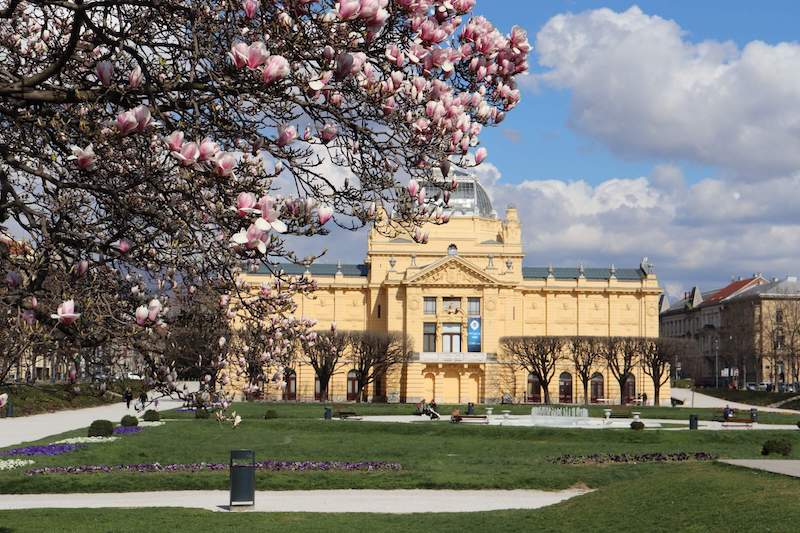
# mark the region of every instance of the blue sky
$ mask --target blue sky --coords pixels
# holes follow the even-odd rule
[[[501,128],[485,130],[481,138],[483,144],[489,149],[493,162],[510,181],[531,178],[584,179],[591,183],[598,183],[609,178],[646,175],[658,160],[645,158],[625,158],[614,156],[601,144],[568,128],[570,91],[542,87],[536,92],[528,91],[517,109],[509,115]],[[691,41],[713,40],[734,42],[741,47],[754,39],[772,43],[799,40],[800,34],[797,23],[800,12],[800,3],[786,0],[757,2],[739,0],[607,2],[568,0],[478,0],[475,13],[485,16],[505,33],[515,24],[527,29],[532,43],[540,28],[554,16],[566,12],[579,12],[606,7],[620,12],[636,5],[646,13],[677,21]],[[693,181],[714,173],[714,168],[689,161],[679,161],[688,180]],[[520,134],[518,143],[511,142],[502,134],[511,128]],[[533,71],[544,70],[537,64],[535,49],[529,62]]]

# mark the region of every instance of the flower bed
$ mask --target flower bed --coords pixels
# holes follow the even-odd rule
[[[119,426],[113,429],[113,433],[118,435],[123,434],[128,434],[141,432],[144,428],[137,426]]]
[[[632,464],[641,463],[664,462],[703,461],[715,460],[718,455],[706,452],[696,452],[690,453],[682,452],[666,453],[654,452],[656,453],[632,454],[595,454],[583,456],[563,455],[550,460],[550,462],[557,464]]]
[[[61,466],[31,469],[26,472],[27,475],[52,474],[74,474],[97,473],[128,472],[146,473],[151,472],[189,472],[212,471],[224,471],[228,469],[228,464],[215,463],[171,464],[148,463],[148,464]],[[400,463],[390,463],[378,461],[355,462],[323,461],[263,461],[256,463],[256,470],[273,471],[367,471],[402,470]]]
[[[29,459],[9,459],[7,460],[0,460],[0,471],[9,470],[22,467],[27,466],[34,464],[34,461]]]
[[[28,456],[41,455],[54,456],[73,451],[86,446],[82,444],[75,444],[65,443],[63,444],[54,444],[31,446],[16,448],[0,452],[0,455],[5,456],[16,456],[23,455]]]
[[[76,437],[64,439],[50,443],[53,444],[79,444],[102,443],[112,442],[119,439],[119,437],[105,437],[97,436],[95,437]]]

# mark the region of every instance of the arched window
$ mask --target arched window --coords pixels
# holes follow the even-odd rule
[[[526,401],[529,403],[541,403],[541,385],[538,378],[534,374],[530,373],[527,379],[527,394]]]
[[[634,375],[630,374],[627,380],[623,389],[623,403],[627,404],[633,401],[636,397],[636,387]]]
[[[604,378],[602,374],[598,373],[594,373],[591,378],[590,383],[590,399],[591,403],[598,403],[599,400],[605,397],[604,394]]]
[[[451,256],[456,256],[457,254],[457,246],[454,244],[450,244],[448,247],[448,255]]]
[[[357,400],[358,392],[358,374],[356,370],[350,370],[347,375],[347,401],[353,401]]]
[[[297,399],[297,379],[296,372],[292,369],[286,369],[284,375],[285,387],[283,391],[283,399],[292,401]]]
[[[559,377],[559,403],[573,403],[572,377],[569,372],[562,372]]]

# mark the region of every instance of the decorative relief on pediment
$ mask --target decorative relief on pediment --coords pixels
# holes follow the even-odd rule
[[[413,280],[415,283],[424,284],[468,285],[480,285],[493,284],[496,282],[491,278],[484,275],[478,271],[474,271],[462,264],[454,262],[449,262],[433,270],[423,274]]]

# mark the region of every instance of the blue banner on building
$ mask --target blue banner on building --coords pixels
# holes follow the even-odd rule
[[[469,317],[467,324],[467,338],[468,352],[481,352],[481,317]]]

